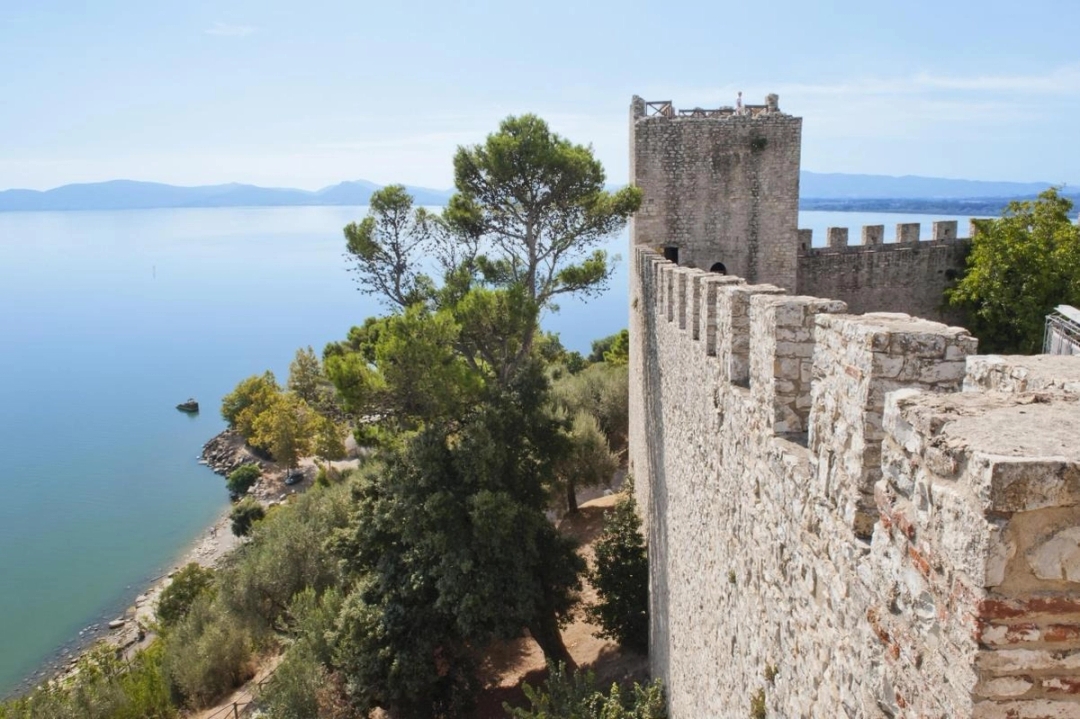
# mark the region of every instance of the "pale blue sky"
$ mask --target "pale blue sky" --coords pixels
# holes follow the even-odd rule
[[[536,111],[572,140],[592,143],[614,182],[626,181],[627,111],[631,95],[674,100],[678,107],[730,105],[738,89],[753,103],[777,91],[782,110],[804,116],[803,167],[807,170],[1080,183],[1080,1],[839,0],[701,1],[393,2],[279,1],[0,0],[0,187],[45,188],[72,182],[125,178],[187,184],[230,182],[315,188],[351,178],[448,188],[455,145],[480,141],[505,115]]]

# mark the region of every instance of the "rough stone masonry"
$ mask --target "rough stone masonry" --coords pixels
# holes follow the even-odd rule
[[[967,717],[993,719],[1080,718],[1080,357],[979,357],[975,340],[966,330],[896,312],[853,313],[847,301],[782,292],[780,279],[759,271],[758,284],[683,264],[688,256],[716,262],[705,244],[679,255],[679,264],[663,258],[664,238],[644,239],[637,224],[630,276],[631,381],[630,466],[650,545],[651,666],[666,683],[672,719],[749,716],[752,697],[762,692],[769,717]],[[671,109],[659,121],[681,122]],[[731,122],[755,122],[754,114]]]
[[[942,305],[942,294],[964,268],[970,241],[958,236],[957,221],[933,222],[928,238],[922,239],[920,223],[898,223],[893,237],[887,239],[884,225],[863,226],[859,243],[849,242],[849,228],[828,228],[825,247],[814,247],[811,230],[797,230],[802,119],[780,112],[778,97],[771,94],[764,105],[747,106],[741,114],[733,108],[676,111],[669,101],[647,102],[635,96],[630,111],[630,180],[643,191],[643,205],[631,224],[631,244],[652,246],[684,266],[720,270],[751,282],[767,282],[800,294],[844,300],[853,312],[898,311],[943,321],[955,319]]]

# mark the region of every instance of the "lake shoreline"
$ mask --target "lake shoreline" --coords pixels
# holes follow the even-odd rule
[[[127,606],[121,611],[104,611],[98,620],[79,632],[75,638],[49,655],[34,672],[19,682],[0,702],[28,695],[47,683],[68,678],[81,658],[97,647],[110,646],[125,659],[130,659],[136,652],[149,646],[156,637],[149,628],[155,618],[156,605],[161,593],[180,569],[193,562],[207,568],[217,568],[226,556],[242,544],[241,540],[231,533],[230,507],[222,512],[177,554],[176,559],[168,564],[169,569],[140,583],[141,590],[133,600],[122,599],[116,606]],[[115,628],[109,624],[124,622]]]
[[[242,543],[231,531],[231,505],[221,512],[166,565],[169,569],[137,583],[141,591],[131,600],[127,590],[117,603],[100,614],[96,621],[79,631],[78,635],[49,654],[41,664],[0,700],[8,700],[27,695],[42,685],[69,677],[78,661],[89,652],[100,646],[109,646],[129,660],[136,652],[149,646],[156,636],[149,629],[155,618],[156,605],[161,593],[180,569],[193,562],[207,568],[216,568],[228,554]],[[223,478],[233,468],[247,461],[258,461],[242,441],[237,442],[235,432],[225,429],[205,443],[197,462]]]
[[[103,613],[97,622],[82,630],[77,637],[50,655],[35,672],[20,682],[3,700],[25,696],[44,684],[69,677],[79,659],[98,646],[110,646],[127,660],[150,645],[157,636],[150,631],[158,599],[178,570],[193,562],[205,568],[218,568],[229,554],[243,544],[242,538],[237,537],[231,532],[230,506],[221,513],[166,566],[171,568],[138,584],[143,589],[132,601],[120,601],[117,606],[127,605],[123,611]],[[306,490],[313,482],[316,470],[313,458],[306,458],[299,462],[306,479],[292,487],[284,487],[284,472],[275,463],[257,455],[235,430],[226,429],[213,437],[204,444],[198,459],[199,463],[221,477],[224,489],[224,477],[240,465],[254,463],[262,469],[263,475],[250,493],[265,506],[272,506],[292,495]],[[356,466],[354,459],[328,463],[339,470]],[[123,621],[122,625],[112,628],[109,624]],[[98,631],[87,631],[93,627],[99,627]]]

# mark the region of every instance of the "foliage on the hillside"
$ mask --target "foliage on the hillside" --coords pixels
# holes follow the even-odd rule
[[[587,411],[579,410],[568,422],[564,431],[568,447],[557,460],[553,477],[564,495],[566,513],[571,514],[578,512],[577,489],[610,484],[619,464],[618,459],[611,449],[597,419]]]
[[[1012,201],[1000,219],[975,220],[976,228],[965,274],[948,294],[949,303],[967,311],[969,326],[980,340],[980,350],[986,352],[1036,353],[1040,352],[1046,315],[1058,304],[1080,305],[1080,228],[1069,219],[1074,205],[1054,188],[1041,193],[1036,201]]]
[[[232,533],[239,537],[247,536],[255,523],[265,518],[265,510],[259,502],[252,497],[245,497],[232,507],[230,515]]]
[[[607,514],[602,534],[594,545],[595,564],[589,575],[590,581],[597,591],[598,602],[587,610],[589,617],[603,628],[599,635],[611,638],[628,647],[641,652],[648,651],[649,616],[648,611],[648,556],[635,501],[631,494],[625,494]]]
[[[330,420],[340,419],[340,408],[334,387],[325,373],[322,363],[311,346],[298,349],[294,358],[290,365],[287,389],[308,404],[314,411]]]
[[[342,411],[336,391],[314,351],[309,347],[298,350],[291,365],[287,391],[283,391],[271,372],[252,376],[240,382],[222,401],[222,417],[251,445],[268,453],[278,463],[288,468],[295,467],[300,458],[314,454],[328,460],[341,458],[346,454],[342,438],[346,431],[341,423]],[[242,495],[248,487],[228,486],[234,498]]]
[[[403,309],[427,299],[433,291],[432,282],[424,271],[423,263],[437,252],[438,246],[435,240],[442,227],[440,218],[424,208],[413,208],[413,199],[402,185],[389,185],[374,192],[369,201],[369,213],[362,221],[351,223],[344,228],[347,252],[352,262],[350,271],[355,272],[360,292],[376,295],[389,306]]]
[[[249,677],[254,673],[251,661],[253,647],[250,636],[241,624],[234,620],[220,607],[220,593],[216,595],[204,594],[198,597],[183,620],[173,628],[165,638],[164,669],[170,684],[185,704],[196,707],[207,706]]]
[[[255,419],[253,426],[254,432],[250,439],[252,444],[268,451],[277,463],[291,469],[297,466],[299,459],[311,453],[316,429],[316,415],[307,403],[294,393],[283,393],[276,396]]]
[[[626,328],[617,333],[594,341],[591,346],[591,352],[588,358],[590,362],[606,362],[610,365],[626,365],[629,360],[629,333]]]
[[[626,449],[629,423],[629,401],[628,368],[624,365],[611,365],[607,363],[592,364],[578,373],[562,376],[554,383],[553,392],[555,403],[564,409],[572,417],[583,411],[597,420],[612,452],[620,453]]]
[[[333,532],[347,525],[350,508],[349,488],[345,485],[334,485],[327,488],[318,488],[297,496],[289,505],[281,507],[253,527],[249,541],[232,553],[224,570],[220,591],[224,606],[258,635],[287,630],[294,621],[289,609],[294,597],[308,588],[318,593],[341,584],[338,560],[324,545]]]
[[[178,571],[160,595],[156,612],[157,618],[165,628],[172,627],[185,617],[193,604],[198,597],[211,591],[214,584],[214,570],[205,568],[194,562],[191,562]]]
[[[237,430],[245,439],[250,439],[254,433],[254,425],[258,416],[268,408],[282,391],[272,372],[268,371],[261,375],[254,375],[241,381],[236,388],[222,399],[221,414],[230,427]]]
[[[156,644],[147,650],[140,652],[129,662],[120,661],[112,648],[102,646],[90,651],[79,659],[76,673],[65,683],[43,685],[25,697],[0,704],[0,719],[171,719],[177,716],[177,709],[171,699],[171,691],[163,666],[164,646]]]
[[[226,487],[233,498],[237,499],[245,495],[251,487],[255,484],[262,474],[261,468],[256,464],[249,463],[240,466],[228,474],[226,478]]]
[[[358,428],[358,439],[370,444],[382,438],[415,429],[421,424],[459,415],[476,402],[483,380],[476,358],[463,355],[457,348],[461,338],[461,328],[450,311],[433,312],[421,305],[415,305],[401,314],[391,315],[367,327],[365,351],[350,351],[328,356],[325,367],[350,412],[369,419]]]
[[[339,536],[337,547],[357,585],[346,602],[337,656],[359,707],[387,706],[408,713],[459,711],[473,693],[472,648],[498,638],[516,638],[526,626],[549,658],[565,661],[569,658],[557,629],[574,605],[582,564],[569,541],[558,534],[543,512],[548,504],[544,484],[564,441],[557,424],[544,409],[546,383],[538,364],[505,389],[489,389],[482,402],[455,421],[432,423],[387,459],[386,469],[355,486],[356,513],[347,533]]]
[[[529,708],[515,708],[504,705],[511,719],[666,719],[667,715],[662,684],[658,679],[644,686],[635,683],[630,691],[626,692],[617,684],[613,684],[607,694],[597,688],[595,678],[591,672],[569,671],[562,665],[549,666],[549,677],[542,687],[536,688],[526,684],[523,689],[530,704]]]
[[[288,613],[294,620],[289,635],[292,639],[284,658],[275,671],[273,681],[267,684],[259,697],[260,704],[269,719],[354,719],[357,715],[349,704],[340,673],[332,669],[334,637],[343,595],[332,587],[321,594],[310,587],[298,593],[290,603]]]

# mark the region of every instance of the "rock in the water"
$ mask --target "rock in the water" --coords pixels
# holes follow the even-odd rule
[[[182,412],[193,413],[199,412],[199,404],[195,399],[189,398],[188,400],[177,405],[176,408]]]
[[[108,627],[111,629],[116,629],[120,628],[124,626],[126,622],[124,619],[116,619],[108,623]]]

